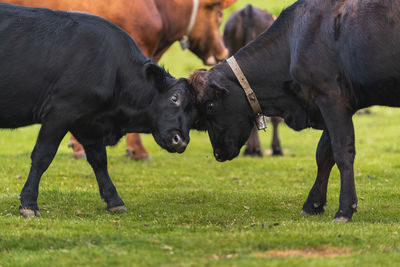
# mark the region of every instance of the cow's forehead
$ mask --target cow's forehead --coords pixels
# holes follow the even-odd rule
[[[168,94],[180,94],[182,95],[191,93],[190,92],[190,90],[189,85],[187,81],[183,79],[179,79],[181,80],[178,80],[170,86],[169,87],[167,91]]]

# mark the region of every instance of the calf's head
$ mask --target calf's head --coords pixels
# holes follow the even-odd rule
[[[176,152],[180,153],[184,152],[190,140],[189,131],[194,121],[198,115],[197,111],[194,106],[195,99],[192,91],[188,87],[186,78],[177,80],[172,77],[156,64],[150,63],[145,68],[146,75],[148,79],[153,81],[158,91],[151,103],[149,108],[150,112],[149,116],[152,123],[152,134],[158,144],[163,148],[170,152]]]
[[[199,7],[196,19],[196,22],[189,36],[190,44],[189,49],[199,57],[202,59],[205,65],[214,65],[228,56],[228,51],[225,46],[221,35],[219,29],[222,22],[223,14],[223,9],[233,4],[237,0],[199,0]]]
[[[239,154],[241,148],[247,140],[254,124],[254,116],[250,106],[248,103],[244,93],[239,84],[231,81],[227,78],[227,72],[218,65],[209,71],[201,70],[196,71],[189,79],[189,83],[195,91],[200,120],[205,123],[204,127],[208,130],[209,135],[213,148],[215,158],[219,161],[231,160]]]

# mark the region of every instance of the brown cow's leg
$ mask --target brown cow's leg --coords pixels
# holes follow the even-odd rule
[[[330,174],[331,170],[335,163],[332,152],[331,145],[331,141],[328,132],[324,131],[319,141],[316,154],[316,159],[318,170],[316,180],[310,192],[306,201],[303,206],[302,213],[305,214],[319,214],[324,212],[324,206],[326,203],[327,188]]]
[[[278,126],[281,121],[281,118],[277,117],[271,117],[271,121],[273,126],[273,136],[271,145],[272,153],[273,156],[282,156],[283,154],[283,152],[280,143],[278,132]]]
[[[148,153],[144,147],[141,140],[140,135],[136,133],[128,133],[126,136],[126,140],[127,146],[126,151],[127,149],[127,155],[131,158],[135,160],[140,160],[147,161],[151,160]]]
[[[244,151],[243,155],[248,155],[254,157],[262,157],[261,147],[257,128],[254,126],[250,134],[250,136],[247,142],[245,151]]]
[[[73,150],[73,157],[77,159],[82,158],[86,158],[85,152],[83,147],[71,133],[70,139],[68,143],[68,147],[71,147]]]

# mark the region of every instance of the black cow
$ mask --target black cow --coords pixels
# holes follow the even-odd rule
[[[270,27],[275,22],[275,17],[267,11],[257,8],[249,4],[244,8],[235,12],[230,16],[225,25],[223,38],[225,44],[229,51],[229,56],[233,55],[241,48],[253,40],[260,34]],[[245,148],[244,155],[256,157],[263,157],[258,132],[256,127],[253,127]],[[280,143],[278,132],[278,126],[281,120],[279,117],[272,117],[271,120],[273,127],[273,134],[271,146],[272,151],[272,155],[283,155],[283,152]]]
[[[152,133],[158,144],[170,152],[183,152],[189,141],[188,131],[197,112],[192,107],[194,99],[193,93],[185,89],[183,80],[176,80],[146,57],[142,53],[132,38],[117,26],[99,17],[86,14],[55,11],[46,9],[19,7],[0,2],[0,128],[14,128],[37,123],[42,125],[31,157],[32,163],[28,178],[20,196],[21,200],[20,213],[25,216],[40,216],[37,204],[38,190],[40,178],[51,162],[65,134],[70,130],[84,146],[88,160],[95,173],[101,196],[107,203],[108,211],[122,211],[126,209],[109,176],[107,169],[106,145],[114,145],[127,132]]]
[[[355,138],[352,117],[357,110],[373,105],[400,107],[400,15],[400,2],[387,0],[368,0],[362,1],[300,0],[284,11],[270,28],[247,46],[236,53],[235,57],[259,100],[264,114],[270,116],[281,116],[290,127],[296,130],[300,130],[310,127],[323,130],[316,154],[318,169],[317,177],[301,212],[308,214],[318,214],[324,211],[329,175],[335,162],[339,169],[341,178],[340,205],[334,221],[350,221],[357,207],[357,199],[354,178]],[[190,80],[195,89],[201,111],[206,120],[209,134],[216,159],[220,161],[230,160],[237,156],[241,147],[248,138],[254,122],[254,115],[240,85],[228,64],[224,62],[207,71],[199,71],[193,74]]]

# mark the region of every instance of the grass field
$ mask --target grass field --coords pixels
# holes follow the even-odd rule
[[[143,135],[143,140],[152,157],[153,162],[136,162],[124,157],[124,141],[108,149],[110,174],[129,212],[117,215],[108,213],[100,199],[94,175],[85,160],[73,160],[65,138],[55,159],[41,180],[39,203],[43,217],[27,219],[18,215],[18,197],[27,176],[30,164],[30,155],[39,127],[35,126],[0,132],[0,266],[204,266],[368,266],[397,266],[400,261],[400,217],[400,144],[398,140],[400,110],[374,107],[371,115],[359,115],[355,117],[357,155],[355,164],[356,184],[359,201],[358,211],[354,216],[354,222],[346,224],[333,224],[332,220],[338,206],[339,186],[338,170],[334,168],[328,190],[328,203],[325,214],[317,216],[298,216],[316,175],[315,150],[321,132],[312,130],[294,132],[284,125],[280,126],[282,143],[286,156],[255,159],[240,156],[231,162],[219,163],[214,160],[206,133],[192,132],[190,145],[184,155],[169,154],[157,146],[150,135]],[[164,64],[177,76],[185,76],[201,63],[174,47],[163,59]],[[259,0],[251,2],[268,8],[277,14],[288,1]],[[270,129],[261,134],[263,149],[269,149],[271,133]],[[243,6],[246,1],[239,1],[234,8]]]

